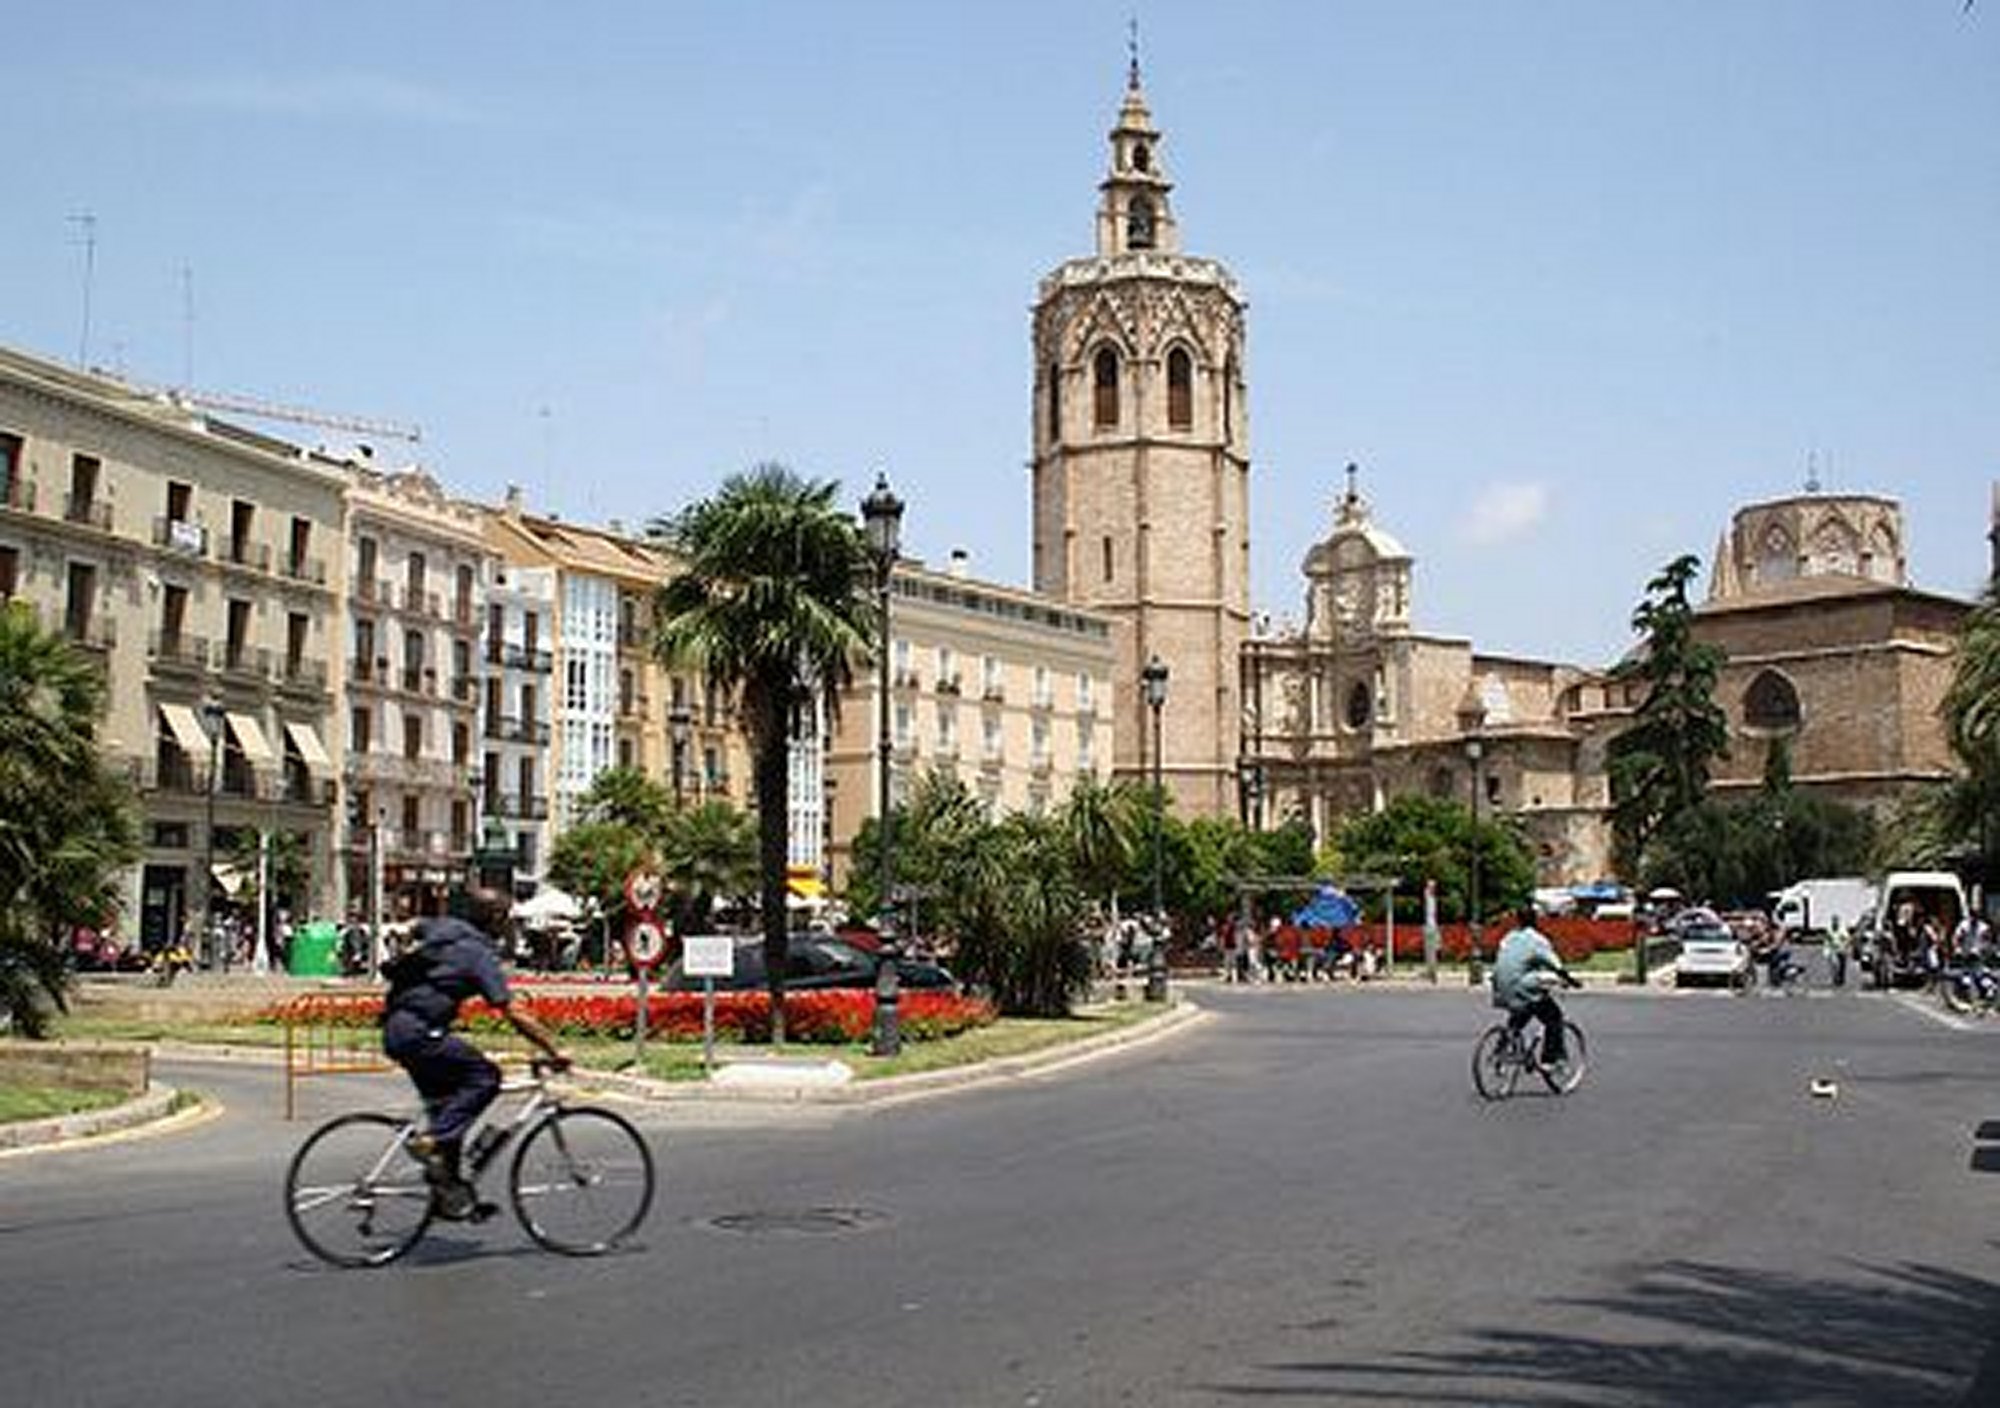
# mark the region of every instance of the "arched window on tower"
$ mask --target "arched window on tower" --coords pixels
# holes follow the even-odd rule
[[[1061,415],[1061,368],[1058,362],[1050,362],[1047,371],[1047,435],[1050,440],[1060,439],[1062,434]]]
[[[1802,717],[1798,693],[1792,682],[1776,670],[1764,669],[1752,679],[1743,696],[1743,711],[1746,725],[1755,729],[1779,731],[1797,729]]]
[[[1237,368],[1233,355],[1225,363],[1223,374],[1223,396],[1221,424],[1220,428],[1223,440],[1227,442],[1234,437],[1234,389],[1237,378]]]
[[[1093,387],[1094,391],[1093,420],[1096,429],[1114,429],[1119,421],[1119,390],[1120,360],[1116,350],[1107,346],[1099,349],[1093,360]]]
[[[1192,390],[1192,361],[1186,349],[1176,347],[1169,352],[1167,360],[1167,398],[1168,420],[1171,429],[1185,431],[1191,429],[1193,424]]]
[[[1145,143],[1141,142],[1133,145],[1131,159],[1133,167],[1142,172],[1149,171],[1151,166],[1149,149]]]
[[[1131,200],[1128,208],[1127,247],[1133,250],[1151,250],[1155,243],[1155,210],[1149,197],[1136,194]]]

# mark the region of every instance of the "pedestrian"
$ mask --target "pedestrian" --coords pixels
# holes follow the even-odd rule
[[[1843,918],[1835,913],[1829,924],[1825,950],[1831,971],[1832,985],[1837,988],[1845,985],[1850,945],[1850,938],[1846,930]]]

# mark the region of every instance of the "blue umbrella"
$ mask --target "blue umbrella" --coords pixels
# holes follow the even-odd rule
[[[1294,914],[1292,923],[1297,926],[1319,928],[1344,928],[1354,925],[1360,917],[1359,906],[1353,899],[1333,886],[1327,885],[1321,887],[1311,900]]]

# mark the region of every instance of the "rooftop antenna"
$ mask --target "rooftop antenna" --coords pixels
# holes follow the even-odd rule
[[[1136,13],[1128,18],[1128,53],[1129,57],[1128,86],[1136,91],[1141,85],[1141,73],[1139,53],[1139,25]]]
[[[82,291],[82,314],[77,365],[79,370],[88,370],[88,348],[90,335],[92,290],[94,281],[94,261],[97,222],[94,213],[86,211],[67,217],[69,222],[80,227],[82,244],[85,252]]]

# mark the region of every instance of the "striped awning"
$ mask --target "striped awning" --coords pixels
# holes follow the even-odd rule
[[[286,721],[284,726],[287,735],[297,749],[309,773],[316,779],[326,780],[334,777],[331,760],[310,724],[297,721]]]
[[[275,768],[278,760],[256,719],[247,713],[228,712],[226,716],[229,726],[245,756],[255,768]]]
[[[210,740],[194,710],[187,705],[163,702],[158,707],[161,715],[178,745],[193,758],[205,758],[211,746]]]

